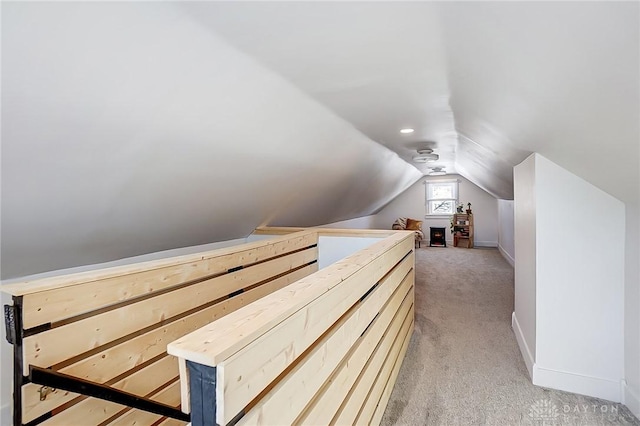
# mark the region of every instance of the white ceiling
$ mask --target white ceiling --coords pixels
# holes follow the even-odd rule
[[[372,139],[392,149],[409,163],[419,147],[432,147],[442,158],[437,164],[412,164],[424,172],[435,165],[460,173],[498,198],[513,198],[512,167],[536,150],[620,198],[628,197],[629,187],[619,188],[621,175],[611,170],[637,170],[638,156],[624,154],[638,146],[638,4],[634,2],[435,2],[198,2],[182,5],[197,21],[278,73],[353,124]],[[409,136],[397,133],[403,126],[417,129]]]
[[[434,148],[442,159],[436,165],[455,173],[455,153],[457,142],[453,112],[450,106],[450,91],[447,79],[446,61],[436,3],[413,2],[194,2],[181,5],[198,22],[279,74],[346,120],[375,141],[395,151],[410,163],[418,148]],[[415,128],[412,135],[400,135],[399,130],[406,127]],[[429,171],[425,164],[411,163],[424,172]]]
[[[2,3],[2,278],[98,262],[149,252],[246,236],[258,225],[315,225],[374,213],[429,170],[410,161],[417,148],[433,147],[448,172],[458,172],[498,198],[513,197],[512,166],[536,151],[627,203],[639,203],[639,8],[636,2],[118,2]],[[417,129],[412,135],[400,135],[403,126]]]

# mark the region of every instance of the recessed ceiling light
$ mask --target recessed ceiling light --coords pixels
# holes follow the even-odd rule
[[[414,132],[414,129],[412,128],[404,128],[400,130],[400,133],[405,134],[409,134]]]

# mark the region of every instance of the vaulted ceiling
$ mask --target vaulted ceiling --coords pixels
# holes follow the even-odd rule
[[[160,250],[242,237],[260,225],[316,225],[374,213],[436,165],[460,174],[500,199],[513,197],[512,167],[535,150],[625,202],[638,204],[639,158],[639,3],[589,2],[134,2],[2,3],[2,278],[98,262]],[[419,148],[432,148],[441,161],[419,165],[411,160]],[[406,126],[416,129],[412,134],[399,134]]]

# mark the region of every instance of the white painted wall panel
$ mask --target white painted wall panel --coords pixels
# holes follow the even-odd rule
[[[514,207],[515,265],[515,295],[513,324],[519,346],[531,377],[533,377],[533,369],[536,359],[536,259],[536,207],[535,178],[535,166],[536,156],[532,155],[514,168],[514,187],[515,203]]]
[[[574,375],[601,382],[589,395],[620,401],[620,381],[623,376],[623,318],[625,214],[622,202],[541,156],[537,154],[535,166],[537,265],[536,271],[537,293],[537,325],[536,366],[547,370]],[[562,378],[550,378],[549,381],[540,381],[541,386],[555,383],[557,388],[588,394],[582,387],[576,388]]]
[[[625,304],[624,308],[625,316],[625,375],[626,381],[624,402],[636,416],[640,419],[640,234],[640,209],[638,205],[633,203],[627,203],[625,237],[626,235],[626,254],[625,261],[626,265],[625,288]]]
[[[514,225],[514,200],[504,200],[500,199],[498,202],[498,224],[499,228],[498,233],[498,246],[500,251],[510,264],[514,267],[515,261],[515,248]]]
[[[321,269],[326,267],[354,253],[383,239],[384,238],[359,237],[325,236],[320,236],[318,244],[318,267]]]
[[[622,399],[620,383],[623,377],[624,349],[624,292],[625,210],[622,202],[538,154],[533,154],[514,169],[515,199],[515,229],[516,279],[514,329],[534,384],[617,401]]]

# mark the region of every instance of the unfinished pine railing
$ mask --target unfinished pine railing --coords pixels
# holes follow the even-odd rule
[[[315,425],[334,424],[379,424],[407,348],[414,325],[414,238],[412,232],[398,232],[354,254],[207,325],[169,344],[168,352],[180,359],[183,410],[190,412],[192,425],[305,424]]]
[[[317,271],[318,231],[302,231],[267,240],[198,254],[3,286],[1,290],[13,295],[13,305],[5,306],[7,338],[14,348],[14,398],[13,411],[14,425],[182,424],[190,419],[181,409],[178,361],[166,353],[166,344]]]

